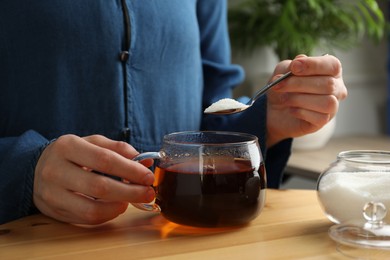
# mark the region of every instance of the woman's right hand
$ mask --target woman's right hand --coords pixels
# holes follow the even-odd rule
[[[154,174],[144,164],[130,160],[139,153],[130,145],[124,142],[114,141],[99,135],[95,135],[82,138],[74,135],[64,135],[46,147],[38,160],[35,170],[33,200],[37,208],[44,214],[64,222],[79,224],[99,224],[115,218],[126,210],[129,202],[134,203],[151,202],[156,194],[151,186],[154,181]],[[128,180],[129,183],[118,181],[103,175],[97,174],[91,171],[100,172]]]
[[[329,55],[325,55],[317,57],[308,57],[305,55],[298,55],[293,61],[287,60],[281,61],[275,69],[273,77],[290,71],[294,74],[271,89],[267,94],[267,146],[269,147],[285,139],[298,137],[317,131],[327,124],[336,114],[339,107],[339,103],[347,97],[348,92],[343,80],[342,71],[342,64],[335,56]]]

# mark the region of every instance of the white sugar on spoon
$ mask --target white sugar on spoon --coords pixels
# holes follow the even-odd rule
[[[280,77],[274,81],[273,81],[265,86],[256,93],[253,98],[252,98],[245,104],[239,102],[235,100],[227,98],[222,99],[214,103],[210,106],[204,110],[204,113],[209,114],[231,114],[241,112],[252,106],[257,99],[265,93],[272,87],[288,77],[293,74],[291,72],[287,72]]]
[[[204,110],[204,113],[220,113],[220,111],[224,111],[224,113],[235,112],[233,111],[245,109],[250,106],[229,98],[224,98],[214,103]]]

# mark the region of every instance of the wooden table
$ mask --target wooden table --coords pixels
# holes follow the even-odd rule
[[[315,191],[309,190],[267,190],[267,200],[266,205],[260,216],[245,227],[226,229],[202,229],[180,226],[166,221],[158,214],[141,211],[130,206],[125,214],[112,221],[102,225],[91,227],[82,227],[61,223],[42,215],[31,216],[6,224],[0,225],[0,259],[132,259],[237,259],[348,259],[336,250],[336,244],[328,236],[327,231],[332,224],[323,214],[318,203]]]
[[[332,138],[326,145],[326,146],[320,149],[310,150],[293,150],[286,168],[286,174],[317,180],[319,176],[336,158],[339,152],[349,150],[390,150],[390,136],[375,136],[345,136]]]

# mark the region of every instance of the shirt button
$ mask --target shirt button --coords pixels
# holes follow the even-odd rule
[[[122,51],[119,56],[121,61],[125,62],[126,61],[128,60],[129,56],[129,52],[127,51]]]

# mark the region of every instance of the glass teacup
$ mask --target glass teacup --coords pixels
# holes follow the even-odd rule
[[[155,182],[153,186],[156,192],[156,197],[154,202],[150,204],[132,204],[137,207],[146,210],[160,212],[168,220],[179,224],[202,227],[223,227],[243,225],[256,218],[263,208],[265,201],[266,178],[265,169],[257,137],[248,134],[229,132],[204,132],[195,131],[191,132],[180,132],[167,135],[163,138],[163,144],[160,152],[149,152],[141,154],[133,159],[139,161],[149,158],[155,159]]]

